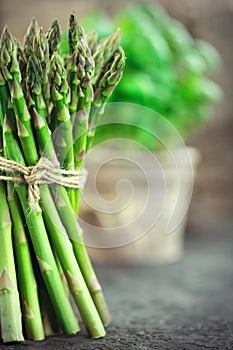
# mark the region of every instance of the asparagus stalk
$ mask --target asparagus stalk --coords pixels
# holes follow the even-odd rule
[[[82,169],[83,163],[86,147],[86,141],[89,124],[88,123],[88,116],[93,98],[93,92],[92,83],[94,72],[94,63],[92,58],[90,49],[85,39],[84,32],[82,28],[78,24],[74,14],[70,17],[69,40],[69,52],[72,56],[68,61],[69,74],[72,98],[76,98],[75,104],[71,98],[71,109],[73,113],[77,111],[73,125],[75,164],[75,169]],[[76,239],[71,239],[76,257],[78,261],[86,282],[90,289],[94,301],[102,318],[103,323],[106,325],[110,322],[110,317],[102,291],[95,274],[85,248],[81,233],[74,238]],[[103,63],[104,65],[119,46],[120,31],[108,38],[99,46],[99,56],[96,56],[98,64],[97,77],[101,69]],[[77,214],[79,204],[80,190],[76,190],[76,198],[74,210]],[[100,55],[104,60],[98,62]],[[106,48],[105,56],[103,53]],[[76,109],[73,108],[77,105]]]
[[[79,97],[83,97],[83,93],[82,90],[78,87],[80,82],[76,74],[77,70],[76,66],[73,61],[73,56],[76,49],[77,43],[79,38],[82,34],[83,33],[82,29],[78,24],[76,20],[76,18],[74,14],[72,14],[69,19],[69,56],[65,59],[66,67],[68,74],[69,83],[71,90],[71,99],[69,104],[69,108],[72,119],[76,114]]]
[[[38,274],[40,282],[40,295],[43,320],[43,324],[38,297],[37,284],[34,275],[31,258],[31,252],[28,244],[23,222],[22,221],[22,214],[20,211],[20,205],[15,191],[13,186],[10,182],[7,186],[8,192],[8,202],[10,206],[11,214],[14,225],[13,228],[14,243],[17,262],[17,272],[19,281],[21,302],[23,307],[23,316],[28,339],[40,340],[44,338],[44,335],[53,335],[53,322],[51,321],[54,311],[51,305],[43,282],[41,282],[42,278]],[[9,114],[8,106],[8,93],[5,81],[1,75],[1,84],[0,86],[1,100],[0,108],[3,107],[5,113],[1,113],[1,121],[4,121],[4,115]],[[24,60],[21,51],[21,59]],[[25,62],[21,61],[23,65]],[[25,69],[26,74],[26,66]]]
[[[29,243],[31,258],[37,283],[38,289],[38,294],[40,307],[41,315],[44,331],[44,335],[47,336],[57,335],[62,333],[62,328],[59,320],[57,317],[56,313],[52,304],[46,288],[46,286],[42,277],[34,250],[30,240],[29,238],[28,244]]]
[[[51,61],[51,65],[50,69],[49,76],[51,87],[51,97],[54,107],[54,111],[53,116],[56,121],[56,126],[60,127],[56,132],[55,148],[59,161],[63,168],[70,170],[74,169],[73,156],[73,143],[72,128],[70,114],[68,108],[68,99],[69,89],[67,81],[64,67],[62,59],[56,51],[52,56]]]
[[[60,323],[56,316],[56,312],[55,312],[47,292],[46,287],[43,282],[43,280],[39,280],[39,296],[41,308],[42,322],[43,322],[44,332],[45,336],[51,336],[61,334],[62,332],[61,328]]]
[[[69,240],[68,237],[63,234],[62,237],[57,237],[57,239],[53,241],[53,245],[54,249],[58,255],[64,271],[71,292],[75,302],[78,307],[80,314],[85,325],[90,335],[94,338],[101,337],[105,335],[105,331],[103,327],[97,311],[95,307],[84,280],[74,255],[72,245]],[[52,205],[52,201],[43,202],[44,214],[49,231],[51,231],[54,224],[52,219],[55,214],[51,211]],[[56,195],[57,203],[58,208],[60,204],[60,198]]]
[[[119,49],[121,37],[121,31],[118,29],[116,32],[105,38],[100,41],[93,55],[93,58],[95,62],[95,74],[93,80],[93,84],[95,85],[99,78],[105,66],[109,61],[117,50]]]
[[[69,51],[70,57],[68,60],[69,80],[71,88],[71,100],[70,109],[75,116],[73,120],[74,153],[75,155],[75,169],[82,169],[85,152],[86,144],[86,138],[88,127],[88,115],[93,97],[92,79],[94,72],[94,62],[91,55],[91,52],[85,40],[85,35],[83,30],[79,25],[74,15],[70,15],[69,42]],[[104,325],[108,325],[110,321],[110,317],[103,293],[94,271],[85,247],[82,235],[82,231],[80,229],[69,236],[73,245],[74,252],[77,259],[83,275]],[[72,220],[64,221],[68,214],[61,214],[62,219],[67,231],[71,233],[74,223]],[[74,213],[77,213],[78,204],[79,202],[80,190],[75,190],[75,205],[73,204]],[[67,211],[63,208],[64,213]]]
[[[73,250],[65,230],[61,222],[54,203],[47,186],[40,186],[41,201],[43,209],[43,213],[53,246],[60,260],[73,296],[88,331],[92,337],[101,337],[105,335],[105,331],[96,309],[87,288],[73,253]],[[18,118],[17,123],[18,134],[27,163],[31,165],[37,163],[38,159],[38,155],[35,151],[29,155],[27,149],[35,149],[35,144],[33,134],[30,123],[30,115],[27,109],[24,97],[20,85],[15,78],[12,85],[12,95],[14,107]],[[54,302],[54,295],[51,299],[51,302]],[[11,159],[14,154],[10,154]],[[9,135],[10,131],[6,134]],[[27,116],[25,121],[25,115]],[[9,125],[7,129],[9,131]]]
[[[56,200],[57,198],[57,208],[67,232],[76,246],[76,257],[80,266],[86,282],[92,296],[98,294],[100,298],[94,298],[95,303],[104,324],[107,325],[110,319],[107,307],[103,297],[102,291],[97,281],[97,279],[92,267],[84,245],[83,239],[80,233],[79,227],[77,226],[76,217],[73,212],[65,189],[59,186],[53,185]],[[54,150],[51,149],[52,145],[50,141],[50,136],[47,122],[43,115],[38,115],[39,107],[35,102],[35,108],[33,110],[33,120],[38,142],[40,147],[45,153],[45,155],[49,157],[53,154],[53,159],[55,164],[59,164],[54,157],[56,157]],[[31,93],[34,85],[39,86],[39,81],[35,85],[33,79],[30,79],[31,85]],[[34,73],[34,79],[38,75]],[[87,271],[84,270],[87,265]],[[93,307],[91,302],[90,307]],[[49,202],[44,201],[45,204]],[[63,268],[65,273],[64,266]]]
[[[67,262],[69,257],[71,262],[69,266],[64,262],[64,257],[61,257],[61,252],[65,250],[64,247],[67,246],[66,242],[62,242],[61,239],[65,235],[61,235],[60,240],[56,239],[53,243],[58,256],[71,289],[71,291],[86,325],[93,337],[100,336],[104,334],[101,330],[99,317],[96,311],[93,303],[88,292],[82,276],[73,254],[72,245],[67,252]],[[75,236],[75,240],[79,238],[79,233],[75,215],[74,214],[71,207],[68,196],[65,189],[59,186],[54,185],[54,189],[57,206],[58,211],[70,237]],[[34,109],[34,125],[40,147],[47,153],[46,148],[48,141],[49,133],[48,126],[45,119]],[[91,288],[91,292],[93,292],[96,285],[96,278],[90,265],[88,256],[82,240],[80,251],[85,251],[85,254],[79,254],[80,259],[85,259],[81,266],[87,266],[90,277],[87,285]],[[47,198],[46,200],[42,201],[44,209],[44,215],[46,220],[46,224],[52,226],[55,221],[58,228],[59,219],[54,220],[55,210],[54,210],[52,202]],[[74,288],[71,273],[80,283],[79,292]],[[99,331],[99,335],[94,331],[90,325],[92,323],[98,325]],[[102,314],[107,314],[107,307],[101,304]],[[61,246],[58,246],[58,240],[61,242]],[[62,225],[61,225],[60,231],[62,232]],[[54,212],[52,216],[52,207]],[[49,216],[45,213],[49,212]],[[89,308],[86,307],[89,303]],[[53,221],[49,218],[53,218]],[[98,311],[100,309],[99,305]]]
[[[68,37],[69,43],[69,55],[72,56],[76,49],[79,38],[84,35],[84,31],[82,27],[78,24],[75,14],[71,14],[69,20],[69,34],[68,32],[69,39]]]
[[[76,254],[75,255],[81,269],[83,275],[88,287],[92,297],[98,294],[98,299],[97,297],[93,298],[96,306],[101,318],[105,326],[109,323],[110,319],[106,303],[105,303],[102,291],[94,272],[85,248],[82,236],[82,232],[78,226],[76,220],[76,218],[72,210],[67,193],[65,189],[59,186],[54,185],[54,195],[57,200],[57,208],[60,215],[64,224],[75,249]],[[43,132],[44,127],[39,130],[39,125],[42,125],[42,123],[35,122],[35,127],[37,131],[37,136],[41,132]],[[43,146],[42,140],[46,138],[41,137],[37,137],[40,143],[41,148],[46,147],[46,142]],[[36,112],[35,116],[35,120],[37,117],[41,119],[41,118]]]
[[[0,98],[1,104],[0,109],[1,107],[1,120],[3,120],[4,116],[6,114],[9,104],[8,106],[9,94],[6,84],[6,83],[3,77],[1,69],[0,70]],[[0,138],[1,140],[1,136]]]
[[[92,55],[91,51],[85,38],[85,34],[83,28],[79,25],[75,16],[71,14],[70,18],[69,37],[69,53],[70,55],[68,60],[69,82],[72,90],[76,95],[78,97],[76,105],[76,109],[74,112],[78,111],[85,105],[88,111],[88,107],[90,103],[93,99],[93,94],[92,79],[94,74],[95,64]]]
[[[107,73],[110,67],[110,76],[105,76],[103,81],[101,81],[101,92],[107,95],[105,102],[111,94],[121,77],[120,73],[123,69],[123,67],[117,67],[118,71],[116,73],[116,63],[111,65],[114,54],[119,48],[120,38],[121,34],[120,30],[100,42],[92,59],[91,51],[85,39],[85,35],[83,29],[79,26],[74,14],[70,17],[69,40],[69,51],[72,56],[69,63],[71,90],[75,92],[72,95],[78,95],[79,97],[76,112],[80,112],[76,116],[73,132],[74,138],[75,169],[82,169],[84,157],[86,152],[89,148],[91,139],[94,135],[93,126],[93,113],[89,121],[88,116],[90,112],[90,108],[94,98],[93,91],[93,84],[96,84],[98,89],[96,95],[95,100],[97,100],[98,93],[100,93],[99,84],[97,84],[102,77],[103,73]],[[80,195],[80,191],[76,189],[76,197],[74,209],[77,214],[78,210]],[[95,34],[92,40],[96,40]],[[88,132],[89,128],[89,137],[87,140]],[[76,91],[81,92],[80,96]],[[73,103],[71,103],[72,107],[73,110]]]
[[[86,32],[85,38],[88,45],[91,51],[92,55],[95,53],[98,45],[98,33],[94,30],[92,31],[91,31],[87,33]]]
[[[96,85],[97,89],[96,90],[94,101],[95,108],[90,115],[89,122],[89,128],[88,133],[85,125],[82,129],[79,124],[79,132],[82,131],[82,137],[87,138],[87,140],[83,142],[86,146],[86,153],[89,149],[94,135],[94,126],[97,122],[99,117],[103,112],[104,106],[107,100],[111,95],[114,89],[120,80],[122,75],[123,67],[124,69],[125,59],[123,51],[120,47],[115,54],[114,58],[109,61],[105,68]],[[95,286],[92,291],[92,296],[95,303],[97,305],[100,307],[99,311],[102,315],[102,319],[107,325],[110,320],[103,294],[100,287],[98,287],[98,282],[93,275],[91,280],[97,282]],[[84,277],[86,281],[90,278],[92,270],[90,261],[88,256],[82,261],[88,261],[89,266],[80,266],[83,272]],[[80,250],[79,243],[80,242],[72,241],[76,257],[79,253]],[[85,115],[85,111],[82,111],[81,118],[88,120]],[[82,166],[82,161],[75,164],[80,167]],[[77,202],[76,211],[78,208],[78,200]],[[82,252],[85,256],[86,251]],[[80,141],[79,147],[81,143]]]
[[[66,279],[65,274],[62,268],[62,266],[58,257],[56,253],[54,253],[56,262],[57,264],[58,270],[62,281],[67,294],[68,296],[69,294],[69,287]]]
[[[40,303],[41,313],[44,331],[45,336],[49,336],[56,335],[62,333],[62,328],[59,320],[56,315],[56,313],[52,304],[46,288],[46,286],[41,275],[38,265],[36,262],[36,258],[34,253],[32,252],[31,252],[33,260],[36,278],[37,278],[38,288],[39,299]]]
[[[24,92],[25,94],[26,92],[26,84],[25,86],[26,78],[26,73],[27,59],[29,58],[26,58],[24,53],[23,49],[18,41],[16,41],[17,49],[17,58],[19,66],[19,69],[21,73],[22,82],[22,88]],[[8,116],[9,118],[9,115]]]
[[[37,34],[39,30],[39,25],[36,19],[34,18],[33,18],[27,30],[26,34],[24,38],[24,42],[23,49],[26,60],[28,59],[33,51],[33,45],[34,39]]]
[[[2,180],[0,183],[0,196],[1,200],[0,211],[0,335],[5,342],[18,341],[24,340],[22,330],[21,309],[20,307],[19,296],[17,288],[15,265],[13,253],[12,238],[12,230],[11,232],[12,225],[9,210],[6,199],[6,191]],[[0,72],[1,77],[0,82],[0,120],[2,120],[7,103],[6,99],[6,93],[3,79]],[[1,131],[0,137],[1,151],[3,147],[2,138],[2,127],[0,121]]]
[[[79,25],[75,16],[71,15],[69,20],[70,24],[69,29],[69,58],[65,61],[68,62],[69,82],[71,87],[72,97],[73,99],[75,96],[75,101],[71,99],[70,108],[72,111],[72,116],[79,110],[83,107],[84,103],[88,103],[92,101],[93,95],[93,91],[91,81],[92,77],[94,73],[94,63],[90,49],[85,38],[85,34],[83,28]]]
[[[49,295],[62,325],[64,331],[70,334],[75,333],[79,330],[78,323],[68,299],[62,283],[60,279],[56,263],[52,252],[43,220],[41,210],[38,204],[34,204],[29,207],[26,186],[22,185],[14,185],[19,196],[30,233],[31,238],[37,258]],[[5,29],[4,36],[6,39],[6,45],[4,45],[1,55],[3,59],[2,71],[9,71],[10,75],[4,75],[11,93],[16,116],[16,121],[18,134],[25,157],[26,156],[28,164],[36,164],[38,160],[38,155],[30,122],[30,115],[28,111],[20,83],[20,76],[19,67],[16,60],[12,61],[15,56],[15,51],[14,49],[15,43],[11,35]],[[11,127],[7,116],[4,121],[5,129],[4,134],[6,145],[7,154],[12,159],[24,165],[24,159],[16,140],[13,136]],[[41,186],[41,191],[45,197],[50,195],[49,189],[45,186]],[[11,51],[7,51],[7,47],[11,47]]]
[[[42,69],[41,80],[41,86],[43,98],[45,102],[46,108],[46,114],[47,118],[49,116],[50,94],[50,86],[48,76],[49,71],[50,67],[49,52],[49,46],[44,33],[42,29],[40,29],[39,33],[36,35],[34,40],[33,47],[33,52],[36,56],[40,63]]]
[[[16,45],[12,37],[12,40],[9,40],[9,34],[7,28],[5,27],[3,32],[2,39],[2,43],[0,51],[1,61],[1,68],[2,72],[1,72],[4,79],[9,81],[12,84],[13,78],[12,73],[14,73],[15,78],[18,82],[21,81],[21,75],[18,64],[17,57]],[[10,85],[9,91],[11,94],[11,87],[12,85]]]
[[[70,18],[69,37],[69,50],[70,56],[68,61],[69,79],[71,90],[71,100],[70,109],[73,114],[73,127],[74,149],[74,159],[75,169],[79,170],[82,168],[85,155],[86,143],[86,135],[88,128],[88,117],[92,100],[94,96],[92,82],[92,78],[94,74],[94,61],[92,57],[91,51],[85,39],[85,34],[83,28],[79,25],[75,16],[71,14]],[[75,201],[73,205],[74,212],[77,214],[79,200],[80,194],[80,190],[75,190]]]
[[[86,132],[88,128],[88,118],[85,117],[89,115],[91,103],[93,101],[94,95],[92,83],[92,79],[94,72],[94,62],[91,56],[91,53],[89,49],[84,40],[79,40],[77,49],[74,54],[72,59],[77,70],[77,78],[79,82],[78,88],[82,91],[82,95],[79,95],[79,99],[76,112],[78,112],[83,109],[85,109],[86,115],[83,113],[81,118],[78,116],[77,120],[74,121],[74,126],[73,130],[74,140],[75,169],[80,169],[83,163],[85,155],[86,136]],[[84,56],[84,64],[82,64],[83,58]]]
[[[108,62],[102,71],[101,75],[100,75],[98,80],[95,85],[95,91],[94,100],[92,104],[93,107],[90,114],[89,121],[89,127],[87,136],[86,151],[87,153],[90,148],[95,132],[95,128],[97,124],[99,119],[104,112],[104,108],[106,103],[111,96],[115,88],[121,79],[122,78],[123,70],[125,66],[125,57],[124,52],[120,46],[112,57]]]
[[[11,232],[12,225],[8,206],[6,196],[6,191],[2,180],[0,183],[0,196],[1,200],[0,211],[0,282],[0,315],[1,333],[3,341],[6,342],[23,341],[24,339],[22,331],[22,326],[21,313],[18,289],[17,288],[17,284],[14,259],[12,243],[12,230]]]
[[[64,169],[70,170],[74,169],[73,142],[72,127],[71,116],[68,107],[68,101],[67,97],[69,92],[68,85],[65,74],[65,71],[61,57],[56,53],[52,56],[51,63],[51,68],[49,76],[50,77],[52,101],[54,106],[54,112],[53,119],[58,127],[55,132],[53,137],[56,151],[59,161]],[[70,199],[71,205],[74,206],[75,200],[75,191],[72,189],[67,189],[68,194]]]
[[[13,228],[15,233],[15,247],[18,269],[19,280],[21,296],[21,300],[27,300],[21,303],[26,306],[23,310],[23,313],[25,317],[25,326],[28,338],[31,339],[38,340],[43,339],[44,335],[53,335],[59,333],[58,319],[55,316],[54,308],[52,306],[42,279],[37,270],[37,275],[39,286],[41,310],[43,321],[42,329],[41,331],[40,309],[37,308],[38,302],[37,290],[35,281],[30,271],[31,269],[31,261],[29,248],[26,240],[26,236],[23,234],[24,226],[23,226],[17,230],[17,228],[22,221],[21,217],[11,214],[14,221],[15,218],[15,223]],[[0,106],[4,105],[4,116],[7,111],[7,90],[5,86],[5,80],[0,80],[4,83],[0,86],[1,97],[5,97],[5,99]],[[8,200],[12,212],[16,214],[16,210],[12,209],[16,204],[16,200],[10,200],[8,195]],[[12,190],[12,186],[9,182],[10,198],[12,199],[16,197],[16,193]],[[17,236],[25,239],[17,240]],[[3,120],[3,114],[1,114],[1,120]],[[33,313],[29,311],[33,309]],[[19,225],[16,225],[18,221]],[[36,264],[34,268],[37,268]],[[30,309],[29,309],[28,305],[30,305]],[[34,315],[34,317],[30,316]]]
[[[28,339],[36,340],[40,340],[44,339],[44,333],[39,303],[36,279],[35,278],[31,259],[29,247],[22,217],[23,217],[16,192],[14,191],[14,187],[12,183],[8,183],[7,188],[8,198],[7,196],[13,223],[13,240],[16,259],[18,280],[19,284],[22,309],[24,323],[26,330]]]
[[[87,136],[86,147],[86,152],[88,152],[90,148],[95,132],[95,127],[100,117],[104,112],[104,107],[106,103],[110,97],[115,88],[121,79],[123,72],[125,64],[125,59],[124,52],[120,46],[121,32],[119,28],[115,33],[104,39],[99,43],[93,56],[95,63],[95,71],[93,81],[95,94],[94,95],[94,99],[92,105],[93,107],[90,114],[89,123],[89,127]]]
[[[59,165],[53,145],[51,137],[51,133],[48,127],[47,123],[45,110],[45,106],[42,94],[42,83],[40,80],[41,65],[36,56],[32,54],[28,61],[27,68],[27,91],[26,95],[30,96],[31,102],[30,113],[32,117],[36,133],[37,139],[39,145],[40,155],[44,155],[54,163],[54,165],[60,166]],[[41,143],[44,146],[41,150]]]
[[[54,20],[51,25],[50,29],[48,31],[46,36],[48,41],[49,49],[49,56],[51,59],[51,57],[54,52],[58,52],[59,54],[59,44],[61,40],[61,31],[57,20]]]
[[[19,197],[27,224],[39,267],[52,303],[64,332],[71,334],[76,333],[79,329],[78,323],[66,294],[64,287],[60,278],[59,274],[44,224],[41,209],[38,204],[28,205],[28,194],[26,185],[20,184],[15,184],[15,189]],[[25,165],[24,159],[18,144],[13,135],[11,126],[7,117],[5,117],[3,130],[7,153],[10,158],[20,164]]]
[[[96,287],[97,283],[95,283],[96,279],[95,275],[85,248],[82,236],[80,236],[80,230],[77,224],[76,218],[74,214],[70,203],[69,198],[65,189],[59,186],[53,185],[54,195],[56,199],[57,209],[61,217],[63,223],[68,233],[70,238],[79,250],[77,248],[75,255],[80,267],[81,267],[82,273],[92,296],[93,296],[93,293],[97,292]],[[96,303],[94,299],[95,304],[100,314],[102,321],[106,325],[109,321],[109,316],[102,316],[108,314],[107,307],[103,302]],[[35,122],[35,127],[37,131],[37,135],[46,128],[38,128],[42,123]],[[40,143],[41,148],[46,147],[46,142],[43,146],[43,137],[38,136],[38,139]],[[45,212],[49,210],[49,214],[51,217],[50,207],[50,203],[46,202]],[[75,262],[72,262],[73,266],[77,274],[79,270],[77,267]],[[35,114],[35,118],[41,118],[36,112]],[[91,300],[88,308],[93,308]],[[70,251],[69,255],[73,257],[73,251]],[[67,280],[71,282],[69,276],[67,277],[68,272],[66,275]],[[66,271],[63,264],[63,271]],[[102,293],[99,287],[99,293],[102,294]],[[77,304],[78,301],[77,298],[75,298]],[[78,279],[82,279],[80,275]],[[100,310],[101,309],[104,311],[100,312]],[[63,250],[63,247],[59,248]],[[87,269],[84,274],[84,272],[87,267]],[[44,126],[47,124],[43,124]]]

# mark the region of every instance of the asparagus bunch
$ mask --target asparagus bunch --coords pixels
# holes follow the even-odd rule
[[[42,155],[50,160],[55,168],[67,169],[67,177],[75,171],[83,169],[84,157],[90,146],[94,135],[95,123],[103,111],[103,107],[121,77],[124,66],[124,54],[119,45],[120,36],[119,31],[104,41],[99,43],[96,34],[87,36],[74,15],[71,14],[69,32],[69,53],[66,58],[60,55],[59,45],[61,37],[61,33],[57,20],[53,22],[47,33],[42,30],[34,18],[28,29],[22,47],[5,27],[2,34],[0,44],[0,133],[1,155],[17,163],[18,167],[35,166]],[[70,292],[89,335],[94,338],[104,337],[105,333],[104,327],[110,323],[110,317],[103,293],[86,250],[81,229],[77,221],[80,191],[64,187],[57,184],[40,184],[38,198],[34,197],[28,189],[28,184],[13,181],[5,171],[4,167],[0,167],[0,195],[2,202],[0,208],[0,335],[3,341],[21,341],[25,338],[41,341],[47,335],[59,332],[74,334],[79,331],[79,322],[68,297]],[[94,114],[92,107],[98,107]],[[18,177],[13,169],[13,176]]]

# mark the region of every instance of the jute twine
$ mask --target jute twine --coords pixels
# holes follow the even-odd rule
[[[41,157],[37,164],[34,166],[24,166],[12,160],[7,159],[1,156],[0,157],[0,171],[4,172],[4,175],[0,173],[0,180],[9,181],[16,183],[28,185],[28,201],[29,205],[35,204],[39,202],[40,196],[39,185],[46,185],[54,183],[68,188],[81,189],[84,185],[86,181],[87,173],[86,169],[78,170],[67,170],[56,168],[52,162],[45,157]]]

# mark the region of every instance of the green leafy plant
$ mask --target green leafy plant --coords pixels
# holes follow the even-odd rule
[[[122,30],[122,45],[126,53],[127,63],[124,76],[117,90],[113,95],[111,101],[136,103],[150,108],[159,113],[175,126],[180,134],[185,138],[195,128],[211,116],[214,104],[221,99],[221,88],[208,77],[218,71],[221,65],[221,59],[216,49],[208,42],[193,38],[183,24],[170,16],[162,7],[156,6],[139,6],[132,7],[118,15],[116,20],[111,22],[103,13],[91,15],[84,20],[91,30],[93,22],[100,24],[95,27],[100,30],[101,36],[118,25]],[[157,141],[147,133],[142,130],[116,125],[114,129],[114,134],[118,133],[121,137],[125,131],[125,137],[132,137],[152,149],[156,149],[160,147]],[[102,139],[113,136],[111,126],[102,126],[98,128],[96,142],[101,142]],[[145,120],[145,127],[151,130],[157,128],[156,121]],[[140,115],[134,115],[136,125],[138,119],[144,117]]]

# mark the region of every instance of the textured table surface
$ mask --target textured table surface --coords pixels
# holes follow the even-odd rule
[[[0,349],[19,350],[35,349],[39,350],[46,349],[76,349],[80,350],[121,349],[173,349],[196,349],[233,349],[233,244],[232,225],[225,222],[225,224],[219,223],[219,227],[215,227],[215,232],[203,232],[188,235],[185,254],[182,260],[175,264],[157,267],[98,267],[97,271],[102,280],[111,310],[113,321],[108,330],[106,338],[99,340],[90,340],[83,329],[79,335],[71,337],[64,336],[49,338],[43,342],[35,343],[28,341],[23,344],[0,345]]]

